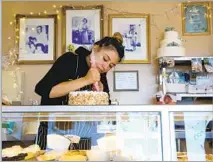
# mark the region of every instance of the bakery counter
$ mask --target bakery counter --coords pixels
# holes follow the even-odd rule
[[[169,106],[159,105],[127,105],[123,106],[119,105],[113,106],[107,106],[2,106],[2,145],[5,151],[2,151],[4,159],[8,160],[28,160],[31,158],[38,160],[63,160],[71,161],[75,160],[88,161],[107,161],[111,160],[116,161],[133,161],[179,161],[196,161],[194,160],[206,161],[213,160],[212,154],[213,150],[213,105],[173,105]],[[47,145],[45,149],[40,147],[36,137],[39,135],[39,127],[41,123],[45,124],[47,135]],[[12,150],[12,154],[7,152]]]

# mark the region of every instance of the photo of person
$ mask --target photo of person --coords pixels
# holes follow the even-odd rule
[[[27,54],[48,54],[48,50],[49,32],[49,26],[47,25],[37,25],[39,26],[31,25],[27,25],[25,29],[25,34],[26,50]]]
[[[141,46],[140,38],[139,40],[141,34],[140,33],[140,24],[125,24],[127,25],[121,27],[125,30],[123,30],[122,35],[124,37],[124,41],[125,51],[132,52],[136,51],[138,47],[142,47]]]
[[[94,37],[95,33],[94,32],[94,28],[92,22],[90,18],[80,17],[73,17],[72,20],[72,42],[76,44],[83,45],[90,45],[94,43]]]

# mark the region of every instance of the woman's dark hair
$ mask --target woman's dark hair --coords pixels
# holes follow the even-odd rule
[[[124,55],[124,46],[122,45],[123,41],[122,35],[120,33],[116,32],[117,33],[114,33],[113,37],[105,37],[102,39],[96,42],[94,45],[96,45],[100,47],[109,47],[111,46],[115,48],[118,53],[120,60],[118,61],[121,61],[123,59]]]

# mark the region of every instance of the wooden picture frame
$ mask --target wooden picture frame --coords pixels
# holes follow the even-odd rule
[[[113,90],[116,91],[139,91],[139,75],[138,71],[114,71],[113,74],[114,81]]]
[[[211,33],[212,28],[210,14],[211,16],[211,3],[209,2],[192,2],[188,3],[182,3],[181,10],[182,15],[181,13],[182,23],[182,35],[187,36],[201,36],[210,35]]]
[[[120,63],[133,64],[147,64],[151,63],[150,42],[150,15],[148,14],[136,14],[132,13],[134,14],[110,14],[109,17],[109,36],[111,36],[116,32],[120,32],[123,37],[124,42],[122,43],[125,47],[125,57],[123,61]]]
[[[96,41],[100,40],[103,36],[103,8],[102,4],[97,6],[85,6],[87,7],[79,6],[74,6],[76,7],[70,6],[63,6],[62,9],[63,18],[62,29],[62,46],[63,52],[65,52],[69,51],[68,48],[69,45],[73,45],[75,50],[76,49],[80,46],[82,46],[86,47],[90,49]]]
[[[18,63],[21,64],[50,64],[55,62],[56,58],[56,53],[57,31],[57,15],[46,15],[42,16],[36,15],[23,15],[19,14],[17,15],[16,16],[16,31],[17,29],[16,35],[18,39],[18,44],[19,48],[18,53]]]

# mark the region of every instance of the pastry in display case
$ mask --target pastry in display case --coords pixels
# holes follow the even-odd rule
[[[18,146],[14,146],[7,148],[3,149],[2,152],[2,161],[13,161],[30,160],[35,160],[35,159],[38,155],[42,154],[42,151],[41,151],[39,146],[37,145],[32,145],[28,147],[24,148],[20,147],[22,146],[16,145]]]

